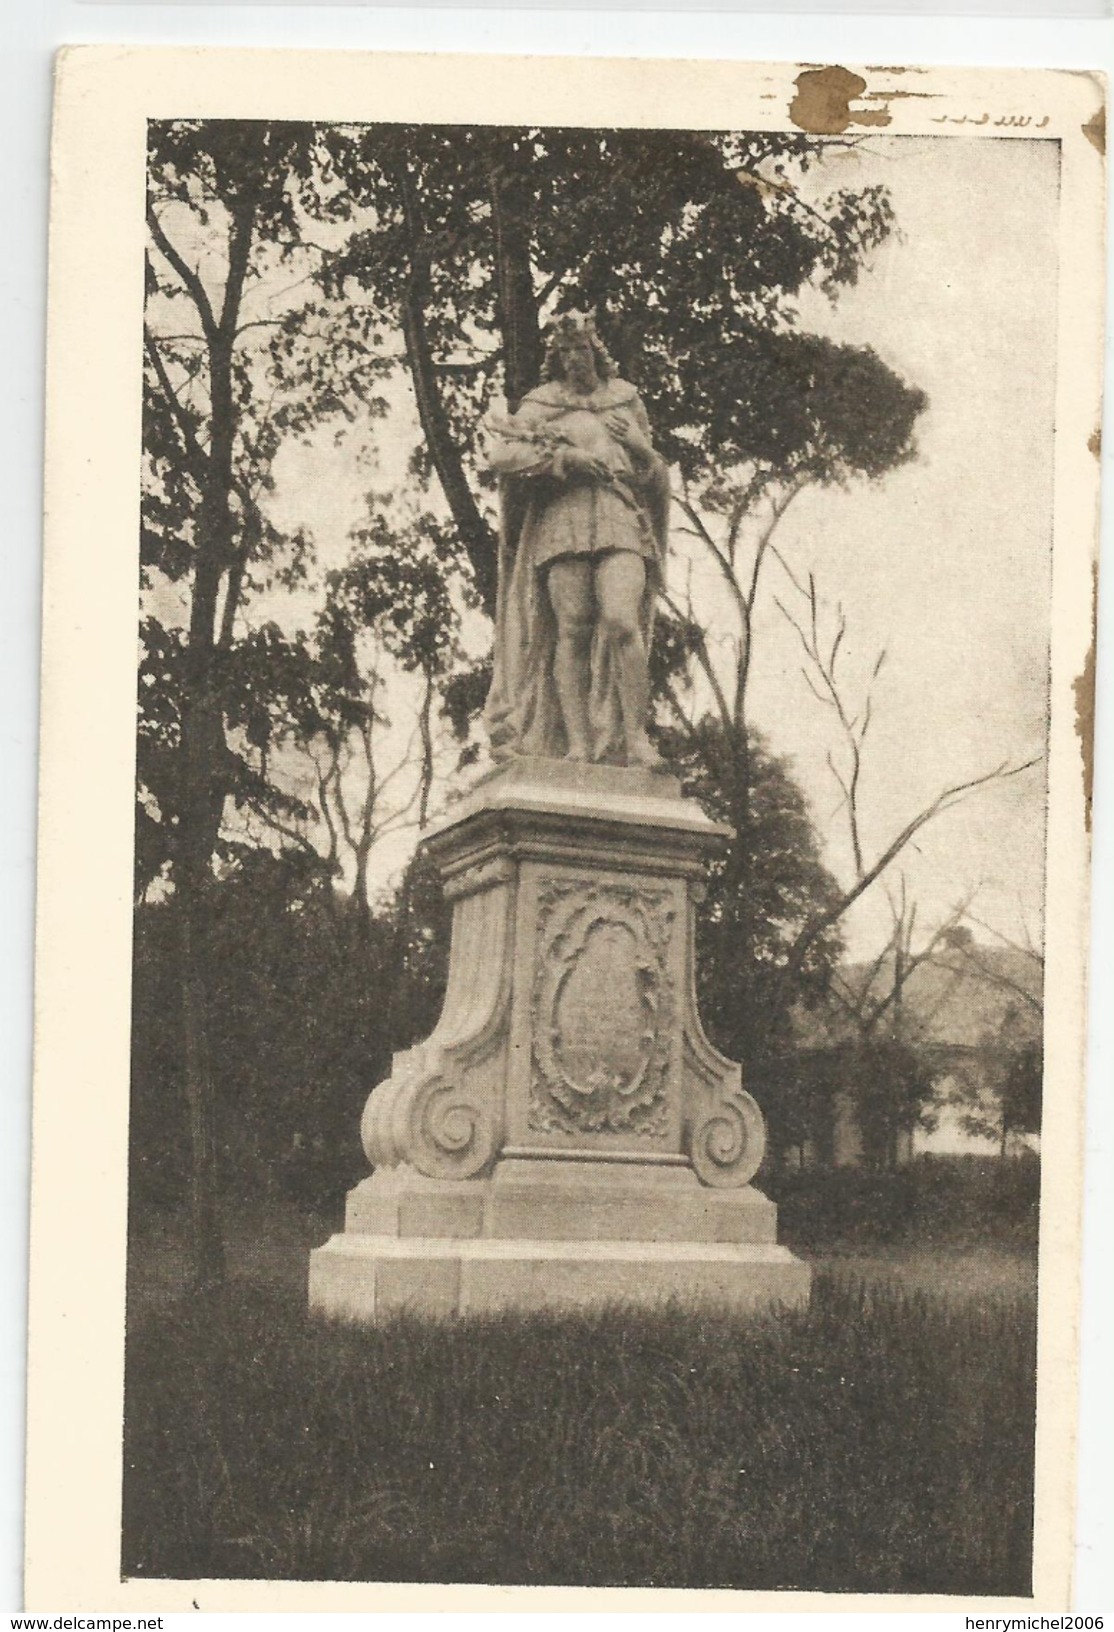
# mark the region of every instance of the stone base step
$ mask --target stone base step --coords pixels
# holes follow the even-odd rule
[[[701,1184],[691,1167],[676,1165],[626,1164],[600,1161],[508,1159],[498,1164],[491,1179],[454,1181],[427,1178],[407,1167],[382,1168],[348,1194],[346,1234],[425,1238],[635,1241],[772,1244],[776,1239],[776,1206],[752,1187],[716,1190]]]
[[[811,1271],[786,1248],[768,1243],[745,1243],[479,1238],[470,1239],[424,1238],[345,1233],[334,1237],[310,1256],[309,1299],[312,1310],[369,1324],[405,1310],[444,1318],[473,1313],[588,1308],[614,1303],[651,1306],[673,1301],[682,1306],[748,1311],[802,1305],[809,1297]]]

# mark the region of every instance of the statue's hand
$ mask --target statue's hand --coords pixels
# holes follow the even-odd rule
[[[651,445],[637,424],[626,415],[616,412],[605,416],[604,423],[609,433],[637,462],[646,463],[652,459],[653,451]]]
[[[560,450],[554,459],[555,473],[559,478],[605,482],[612,480],[612,474],[605,462],[575,447],[567,447]]]

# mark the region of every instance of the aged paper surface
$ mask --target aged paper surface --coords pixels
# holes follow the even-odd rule
[[[251,1609],[531,1608],[945,1607],[947,1596],[649,1590],[574,1593],[558,1588],[404,1586],[347,1582],[121,1578],[120,1557],[133,876],[139,484],[141,466],[146,143],[149,120],[245,120],[770,132],[858,138],[874,166],[899,168],[897,142],[916,144],[926,215],[941,187],[963,187],[963,164],[1006,207],[1021,188],[1034,222],[1031,263],[993,269],[1014,305],[1026,298],[1034,384],[1028,395],[982,400],[972,379],[969,426],[960,417],[939,457],[954,456],[976,420],[1001,426],[1003,465],[959,474],[954,509],[930,522],[955,529],[946,570],[962,592],[964,503],[984,488],[998,503],[977,512],[988,534],[1011,514],[1003,487],[1027,461],[1048,486],[1032,540],[1052,534],[1051,581],[1002,563],[998,600],[973,568],[966,617],[958,593],[947,605],[954,658],[985,641],[989,663],[999,661],[1002,618],[1035,619],[1020,666],[1038,664],[1048,641],[1047,832],[1042,878],[1023,839],[1009,851],[1009,812],[1000,814],[1005,870],[1044,899],[1046,1100],[1041,1128],[1040,1322],[1033,1597],[979,1600],[981,1606],[1065,1610],[1070,1592],[1078,1310],[1093,619],[1100,411],[1104,85],[1090,74],[724,63],[575,61],[75,48],[59,62],[53,160],[33,1197],[28,1398],[27,1599],[28,1609]],[[954,330],[939,303],[918,342],[926,371],[943,357],[959,371],[975,318],[958,308]],[[1031,705],[1033,674],[1002,676],[1002,717]],[[929,259],[923,288],[907,290],[910,319],[940,291]],[[865,317],[863,339],[901,357],[901,324],[877,338]],[[907,593],[931,619],[933,586],[919,577]],[[917,685],[947,693],[940,670],[923,672]],[[1028,456],[1013,435],[1021,427],[1033,438]],[[1010,170],[1013,144],[1023,144],[1027,158]],[[986,844],[973,825],[960,842]],[[1039,485],[1023,501],[1040,508]],[[1001,346],[1017,343],[1003,323]]]

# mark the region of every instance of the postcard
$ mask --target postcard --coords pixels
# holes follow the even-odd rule
[[[1097,73],[895,66],[77,47],[59,57],[53,142],[27,1494],[29,1610],[519,1608],[1068,1610],[1071,1599],[1104,266],[1104,81]]]

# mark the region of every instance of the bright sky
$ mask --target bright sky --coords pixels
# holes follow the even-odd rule
[[[851,342],[868,343],[930,399],[919,433],[920,458],[877,485],[803,495],[785,521],[781,544],[848,613],[847,657],[864,672],[884,644],[891,655],[876,685],[876,707],[863,784],[864,843],[868,856],[940,789],[1008,760],[1022,762],[1044,751],[1051,550],[1058,150],[1056,143],[903,138],[874,139],[825,166],[841,186],[886,182],[900,229],[833,313],[818,299],[805,320]],[[974,797],[927,829],[903,864],[925,924],[973,886],[980,887],[974,911],[1007,935],[1040,934],[1043,881],[1044,772],[1041,767]],[[784,627],[770,636],[779,655],[761,668],[754,713],[794,758],[822,822],[839,795],[825,790],[824,746],[815,704],[794,672],[797,657]],[[872,891],[852,921],[852,949],[868,950],[882,929],[885,899]]]
[[[1055,345],[1057,146],[1047,142],[873,137],[851,151],[834,152],[809,180],[815,193],[882,182],[889,188],[899,229],[834,309],[818,294],[805,302],[803,325],[873,348],[928,397],[918,460],[876,485],[805,492],[784,520],[777,541],[799,575],[814,571],[821,598],[841,603],[849,621],[843,659],[851,696],[864,684],[882,645],[890,655],[877,683],[862,782],[862,829],[867,859],[945,786],[1044,751]],[[901,863],[925,930],[974,886],[977,916],[1011,938],[1040,935],[1045,781],[1039,768],[974,797],[923,832]],[[770,597],[760,618],[751,703],[753,720],[792,762],[824,836],[828,863],[843,881],[849,878],[849,848],[825,754],[839,751],[839,735],[800,677],[799,646]],[[341,558],[368,485],[392,485],[415,435],[412,408],[400,393],[398,411],[376,426],[378,475],[356,465],[353,441],[334,446],[332,433],[284,452],[277,467],[276,520],[310,527],[326,566]],[[876,885],[846,922],[851,956],[868,956],[889,931],[886,899]],[[402,836],[381,847],[378,876],[384,880],[402,864],[412,837]],[[401,752],[411,700],[399,694],[393,706]],[[791,594],[773,566],[767,590]]]

